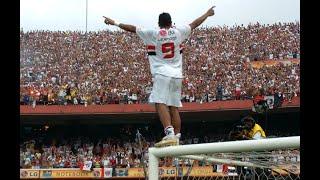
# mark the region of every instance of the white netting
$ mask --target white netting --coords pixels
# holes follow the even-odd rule
[[[217,153],[202,155],[192,155],[182,156],[175,158],[167,157],[161,159],[160,164],[170,167],[161,167],[159,172],[160,176],[159,179],[188,179],[192,180],[197,179],[238,179],[263,180],[272,179],[280,179],[291,180],[300,179],[300,149],[276,149],[278,150],[267,151],[251,152],[229,153]]]

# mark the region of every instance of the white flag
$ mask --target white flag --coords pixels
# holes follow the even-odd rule
[[[274,103],[274,96],[265,96],[264,98],[267,102],[269,109],[273,109]]]
[[[84,163],[83,170],[86,171],[91,171],[92,163],[92,161],[85,161]]]

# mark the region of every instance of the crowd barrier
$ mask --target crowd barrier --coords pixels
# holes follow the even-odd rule
[[[93,168],[92,171],[85,171],[78,168],[60,168],[62,169],[56,168],[58,169],[20,169],[20,179],[30,179],[63,178],[63,179],[70,178],[94,178],[98,179],[111,178],[113,177],[118,178],[144,178],[144,172],[143,168]],[[211,166],[204,166],[202,167],[194,167],[188,172],[189,169],[188,167],[179,168],[173,167],[160,167],[159,172],[161,177],[172,177],[184,175],[185,176],[189,172],[189,176],[200,177],[204,177],[225,176],[229,174],[222,172],[218,172]]]
[[[94,168],[90,171],[85,171],[78,168],[56,168],[52,169],[20,169],[20,179],[71,179],[92,178],[96,179],[117,178],[126,178],[130,179],[143,178],[145,177],[143,168]],[[190,167],[175,168],[177,167],[159,167],[159,175],[162,177],[179,177],[188,175],[192,177],[214,177],[233,176],[237,176],[237,173],[231,167],[230,169],[224,165],[216,166],[215,170],[214,166],[203,166],[188,168]],[[288,172],[281,169],[274,169],[273,175],[275,173],[277,174],[288,175]],[[300,166],[294,168],[286,167],[283,169],[297,169],[293,174],[300,174]],[[286,165],[289,166],[294,166],[292,165]]]
[[[82,105],[72,105],[68,106],[60,105],[62,106],[56,105],[46,106],[40,105],[33,109],[32,106],[22,105],[20,107],[20,115],[63,115],[74,114],[78,115],[85,114],[112,114],[135,113],[155,113],[155,107],[149,104],[109,104],[105,105],[91,105],[86,107]],[[194,102],[190,103],[183,103],[183,107],[179,109],[182,112],[188,112],[211,111],[236,110],[251,110],[253,104],[253,100],[228,100],[226,101],[218,101],[207,103],[202,103],[202,104]],[[293,106],[295,107],[300,106],[300,97],[293,97],[292,102],[284,102],[281,107],[289,107]]]

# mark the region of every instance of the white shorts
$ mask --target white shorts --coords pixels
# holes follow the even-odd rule
[[[153,104],[156,103],[162,103],[167,105],[168,106],[182,107],[181,98],[181,96],[182,78],[178,78],[163,76],[165,75],[156,74],[153,81],[153,86],[152,91],[149,97],[149,103]]]

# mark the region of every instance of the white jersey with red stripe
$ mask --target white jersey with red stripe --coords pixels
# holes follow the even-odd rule
[[[190,36],[191,32],[191,27],[188,25],[177,28],[173,28],[165,29],[148,30],[137,28],[136,32],[141,39],[143,40],[147,47],[149,63],[150,63],[150,68],[152,76],[156,74],[160,74],[165,76],[179,78],[183,78],[182,71],[182,48],[183,50],[182,42]]]

